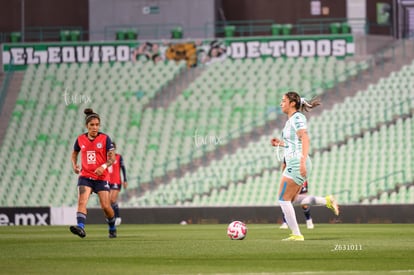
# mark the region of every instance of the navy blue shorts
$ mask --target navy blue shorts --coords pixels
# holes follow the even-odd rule
[[[77,186],[88,186],[88,187],[92,188],[93,192],[97,193],[101,191],[108,191],[108,193],[110,189],[108,181],[99,180],[95,180],[83,177],[79,177]]]
[[[114,183],[115,184],[110,183],[109,186],[110,186],[110,190],[117,190],[121,191],[122,187],[122,184],[118,184]]]

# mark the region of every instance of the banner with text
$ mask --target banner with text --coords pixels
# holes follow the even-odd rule
[[[0,226],[34,225],[50,225],[51,217],[51,212],[49,207],[13,207],[9,208],[0,208]]]
[[[27,65],[34,64],[92,63],[115,62],[127,62],[141,60],[156,62],[170,60],[179,61],[184,60],[188,67],[194,67],[200,64],[207,64],[228,58],[236,59],[257,58],[285,58],[308,57],[324,57],[333,56],[339,58],[353,55],[355,51],[353,35],[331,35],[305,36],[280,36],[222,39],[198,41],[134,41],[116,42],[66,43],[28,44],[22,43],[2,45],[2,57],[4,71],[12,64],[17,69],[25,69]]]

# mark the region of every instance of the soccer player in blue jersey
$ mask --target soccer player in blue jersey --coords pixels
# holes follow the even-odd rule
[[[310,147],[310,139],[307,130],[307,120],[301,111],[307,111],[319,105],[321,101],[314,99],[308,101],[300,97],[298,93],[292,91],[285,94],[282,99],[280,104],[282,112],[289,116],[282,133],[282,139],[274,138],[271,141],[273,146],[284,146],[284,158],[286,162],[286,167],[283,172],[280,184],[278,199],[285,218],[292,233],[289,237],[282,240],[289,241],[303,241],[304,237],[301,233],[298,225],[294,208],[292,203],[301,190],[303,184],[309,176],[311,171],[311,161],[308,154]]]
[[[74,234],[82,238],[86,237],[85,226],[87,215],[87,205],[90,195],[94,192],[98,195],[101,207],[103,209],[109,228],[109,238],[116,238],[115,214],[110,204],[109,190],[110,192],[109,181],[109,175],[107,168],[113,164],[114,160],[112,146],[112,142],[109,136],[99,131],[100,125],[100,119],[99,115],[89,108],[84,110],[85,116],[85,124],[87,132],[78,136],[75,142],[71,158],[73,171],[79,175],[78,182],[78,196],[77,219],[77,225],[70,227],[70,231]],[[78,165],[77,161],[79,153],[81,153],[81,166]]]

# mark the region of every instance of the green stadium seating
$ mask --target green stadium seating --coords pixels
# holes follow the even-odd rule
[[[172,80],[193,72],[185,70],[185,63],[166,62],[106,63],[99,64],[32,66],[28,67],[0,152],[0,156],[8,157],[7,170],[2,162],[0,169],[5,182],[19,182],[9,187],[7,194],[0,194],[0,201],[4,206],[76,205],[76,176],[72,173],[68,155],[78,134],[84,131],[82,109],[90,105],[102,116],[102,131],[109,133],[117,143],[128,167],[130,188],[140,190],[141,184],[150,182],[156,177],[163,177],[183,165],[191,165],[194,160],[229,143],[233,139],[279,117],[277,108],[283,93],[291,89],[301,90],[306,97],[319,95],[333,85],[366,68],[366,64],[328,58],[269,59],[227,60],[204,67],[199,76],[187,86],[183,87],[181,95],[171,99],[165,107],[156,108],[148,106]],[[382,126],[371,134],[365,133],[366,129],[372,129],[399,116],[407,116],[414,107],[408,91],[411,84],[406,79],[414,70],[410,65],[398,72],[339,104],[309,121],[314,155],[315,171],[311,179],[312,193],[319,195],[341,192],[338,196],[344,202],[357,202],[361,195],[370,196],[378,194],[378,186],[366,184],[382,175],[381,171],[394,172],[401,168],[406,174],[398,173],[391,177],[386,187],[391,187],[413,178],[411,170],[413,159],[404,155],[391,162],[392,154],[399,151],[395,148],[382,150],[382,142],[399,144],[401,132],[413,131],[412,119],[399,120],[388,126]],[[208,165],[164,183],[138,197],[122,202],[122,206],[273,205],[280,175],[276,156],[269,144],[270,136],[262,136],[256,141],[251,141],[234,153],[212,161]],[[200,138],[208,141],[206,146],[195,146],[196,129]],[[411,196],[397,192],[390,201],[398,201]],[[45,186],[34,191],[32,186],[41,181]],[[369,112],[350,112],[355,106]],[[379,159],[375,165],[369,163],[368,158]],[[330,151],[320,153],[316,150],[329,147]],[[399,92],[399,97],[392,97],[389,91]],[[331,123],[333,114],[337,118],[336,125]],[[40,197],[41,190],[51,190]],[[97,206],[98,202],[92,199],[91,204]],[[281,135],[276,128],[274,135]],[[363,138],[355,137],[364,132]],[[219,138],[221,144],[213,144]],[[23,137],[15,141],[16,136]]]
[[[367,136],[362,139],[350,139],[346,146],[335,146],[328,152],[322,154],[316,153],[314,158],[319,167],[330,167],[318,170],[312,177],[311,182],[315,182],[310,189],[317,195],[325,195],[329,193],[338,193],[340,200],[346,203],[358,202],[362,195],[371,196],[378,192],[378,186],[368,183],[379,175],[383,175],[387,168],[395,169],[402,163],[394,163],[389,167],[387,162],[381,161],[374,166],[369,165],[368,159],[384,159],[376,155],[381,149],[373,149],[366,153],[370,153],[370,158],[354,159],[358,152],[364,152],[364,148],[372,147],[373,141]],[[188,195],[184,198],[176,192],[174,199],[169,201],[176,205],[192,205],[200,203],[204,205],[234,204],[257,204],[263,200],[267,204],[275,204],[274,198],[256,199],[254,191],[247,187],[245,188],[251,192],[244,192],[244,187],[249,185],[251,175],[272,169],[275,163],[266,163],[261,165],[258,172],[253,169],[239,169],[230,166],[226,171],[227,163],[236,164],[237,168],[241,166],[239,159],[248,159],[256,152],[262,152],[257,148],[267,148],[263,145],[269,141],[267,136],[262,145],[243,153],[239,152],[230,160],[225,157],[218,163],[210,164],[210,176],[215,175],[206,189],[192,189],[194,201],[187,201]],[[317,133],[328,133],[333,132],[333,136],[328,136],[325,141],[316,142],[315,149],[326,147],[330,144],[341,142],[353,135],[359,134],[367,128],[376,126],[389,117],[377,118],[371,121],[356,123],[362,119],[355,117],[355,129],[349,131],[344,127],[336,125],[339,129],[345,128],[346,132],[340,135],[335,134],[334,128],[329,129],[318,128],[332,125],[328,123],[333,113],[345,116],[339,119],[340,122],[349,123],[350,119],[346,116],[348,107],[357,102],[363,102],[358,95],[354,98],[349,99],[339,106],[341,110],[326,111],[321,116],[310,120],[312,135],[318,137]],[[199,184],[206,181],[207,176],[197,171],[194,175],[185,176],[182,180],[188,187],[191,182]],[[382,144],[379,138],[389,140],[388,134],[394,132],[392,127],[380,129],[374,136],[375,144]],[[398,174],[390,180],[389,187],[413,178],[411,174],[402,178],[402,174]],[[231,186],[247,175],[247,182],[237,188],[237,193],[233,193]],[[407,114],[411,108],[407,106],[395,110],[397,115]],[[266,182],[270,184],[262,189],[269,189],[269,185],[275,185],[274,179],[270,181],[260,178],[259,182]],[[380,108],[375,112],[384,112],[388,106],[375,103]],[[154,191],[154,196],[163,196],[164,189]],[[231,96],[236,102],[243,99],[235,93]],[[412,161],[407,158],[405,168],[407,170]],[[134,201],[135,205],[142,205],[139,198]],[[406,128],[399,131],[406,133],[411,126],[406,126]],[[362,93],[367,93],[363,90],[359,96],[363,97]],[[368,97],[377,97],[375,93]],[[239,176],[236,170],[242,170]],[[385,159],[392,159],[388,154]],[[362,117],[367,115],[361,112]],[[191,99],[192,94],[186,98]],[[338,164],[343,162],[346,166]],[[342,185],[337,185],[338,180]],[[171,184],[181,184],[176,182]],[[229,169],[232,173],[228,173]]]

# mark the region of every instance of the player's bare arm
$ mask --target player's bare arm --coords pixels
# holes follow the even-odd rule
[[[283,141],[277,138],[272,138],[271,141],[271,145],[275,147],[281,146],[283,147],[285,146]]]
[[[115,162],[115,155],[114,151],[110,150],[107,154],[107,161],[96,169],[95,172],[95,174],[99,176],[102,175],[103,175],[104,171]]]
[[[110,166],[114,163],[116,159],[115,152],[112,150],[110,150],[107,154],[107,160],[106,165],[109,167]]]
[[[297,131],[297,135],[300,140],[301,140],[302,144],[302,154],[300,162],[300,174],[304,177],[306,177],[306,158],[307,160],[309,150],[310,142],[309,136],[306,129],[301,129]]]
[[[77,163],[77,159],[79,152],[73,151],[71,157],[71,159],[73,170],[76,174],[79,174],[80,170],[80,166]]]

